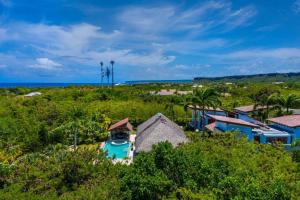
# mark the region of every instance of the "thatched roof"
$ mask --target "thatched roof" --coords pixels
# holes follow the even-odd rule
[[[153,145],[156,144],[161,143],[159,142],[169,141],[174,147],[181,143],[184,143],[188,141],[188,140],[184,132],[180,127],[165,116],[160,113],[158,113],[140,125],[137,129],[137,135],[135,143],[135,152],[138,153],[142,151],[147,152],[151,150]]]

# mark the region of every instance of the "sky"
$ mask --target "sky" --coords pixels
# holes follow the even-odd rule
[[[0,82],[57,82],[90,83],[100,82],[100,61],[106,68],[111,60],[115,60],[115,82],[123,82],[129,80],[163,80],[191,79],[198,76],[208,77],[277,72],[300,72],[300,0],[274,0],[270,1],[254,0],[216,0],[206,1],[184,0],[147,1],[141,0],[30,0],[0,0]]]

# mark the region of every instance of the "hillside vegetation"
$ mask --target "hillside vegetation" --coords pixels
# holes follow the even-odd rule
[[[279,146],[265,145],[249,143],[237,133],[222,135],[212,135],[187,131],[191,143],[175,149],[168,143],[162,143],[156,146],[150,153],[140,154],[131,166],[115,165],[105,157],[104,152],[98,151],[100,143],[108,138],[107,128],[110,124],[127,117],[135,127],[156,113],[161,112],[188,130],[186,124],[190,121],[191,111],[185,109],[188,95],[161,96],[149,93],[163,89],[192,90],[192,85],[184,84],[151,84],[147,85],[123,86],[114,87],[114,91],[106,87],[92,87],[88,86],[60,88],[22,88],[0,89],[0,199],[297,199],[300,195],[300,151],[289,152]],[[277,85],[270,83],[257,83],[253,84],[243,83],[228,85],[213,83],[204,84],[204,88],[213,88],[221,94],[221,107],[230,110],[237,106],[252,104],[258,101],[266,91],[271,94],[275,93],[284,99],[292,94],[300,96],[300,85],[296,82]],[[79,147],[76,151],[72,150],[75,129],[78,131],[78,143]],[[25,97],[23,95],[33,91],[39,91],[43,95],[31,97]],[[283,114],[273,109],[268,115],[273,116]],[[296,103],[292,108],[300,108]]]

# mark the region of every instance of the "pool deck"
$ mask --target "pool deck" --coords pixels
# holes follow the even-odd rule
[[[135,144],[134,146],[136,135],[130,135],[129,141],[130,141],[133,146],[133,149],[130,148],[129,155],[128,154],[128,159],[114,159],[112,160],[113,164],[119,163],[129,165],[133,162],[133,156],[135,148]],[[101,149],[104,148],[105,144],[105,142],[102,142],[100,146]]]

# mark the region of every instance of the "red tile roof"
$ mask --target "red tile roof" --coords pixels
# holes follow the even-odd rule
[[[273,118],[268,119],[268,121],[269,121],[279,124],[290,127],[300,127],[300,115],[287,115],[285,116]]]
[[[129,119],[127,118],[124,119],[110,126],[109,131],[110,131],[119,127],[126,125],[126,126],[130,132],[131,130],[132,132],[133,128],[132,126],[129,122]]]
[[[251,112],[257,110],[263,109],[266,107],[259,106],[258,105],[256,109],[254,109],[254,105],[249,105],[247,106],[243,106],[234,108],[234,110],[239,111],[245,112],[246,113]]]
[[[260,126],[244,121],[244,120],[228,117],[223,116],[211,115],[207,115],[210,117],[216,120],[217,121],[228,123],[230,123],[240,125],[252,127],[257,128]]]
[[[214,123],[216,122],[209,124],[205,126],[205,128],[212,132],[216,131],[215,130],[216,123]]]

